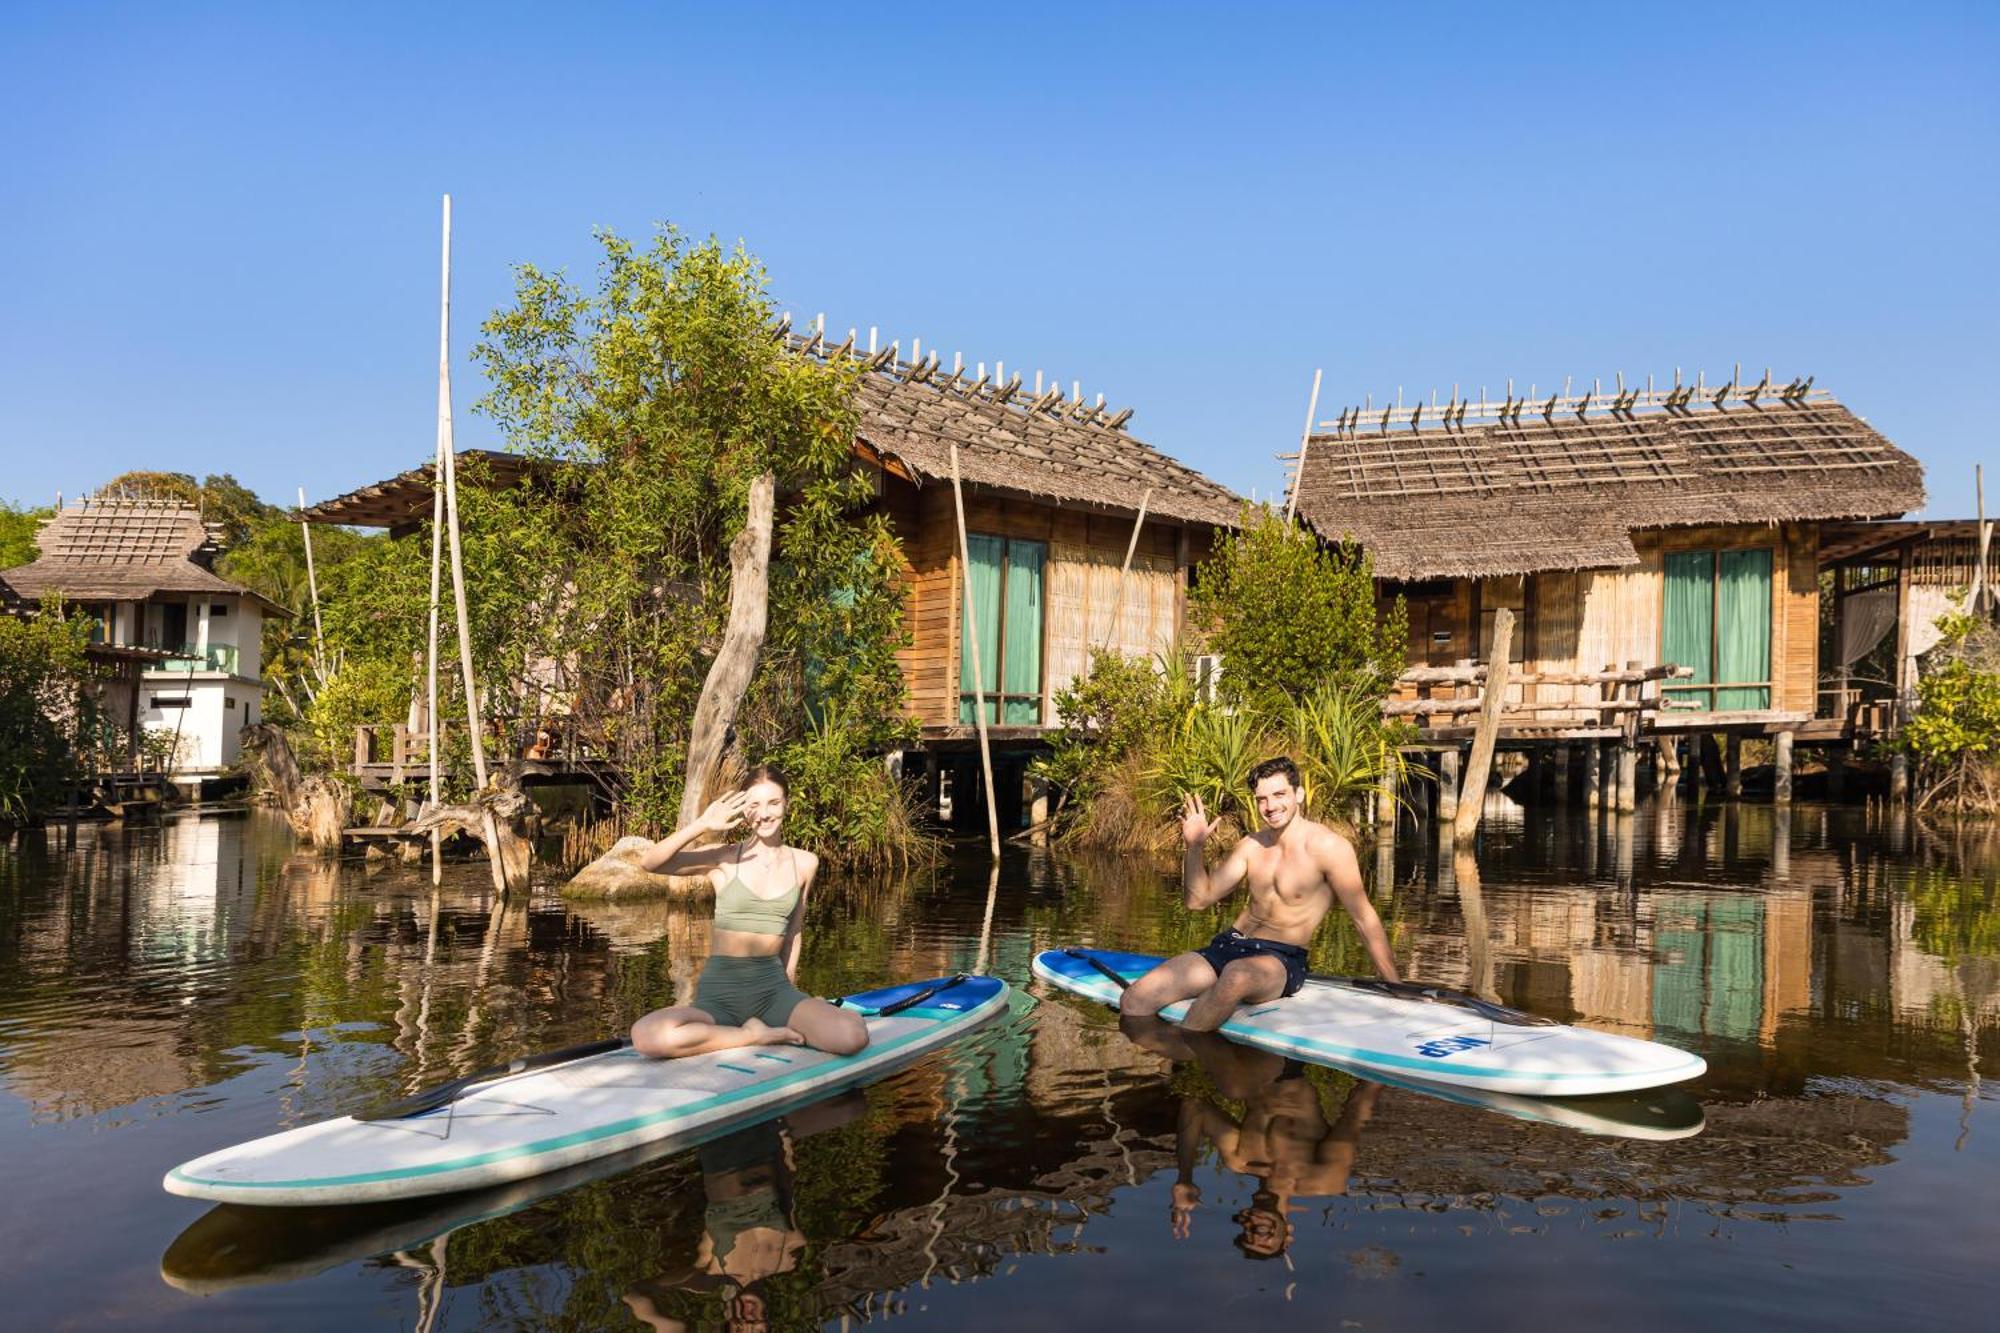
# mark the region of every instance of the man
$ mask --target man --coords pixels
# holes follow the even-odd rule
[[[1184,898],[1189,911],[1201,911],[1227,898],[1247,879],[1249,901],[1233,925],[1201,949],[1166,960],[1122,991],[1121,1013],[1134,1018],[1154,1016],[1165,1006],[1193,998],[1182,1026],[1199,1032],[1216,1030],[1240,1005],[1261,1003],[1294,994],[1305,982],[1308,943],[1336,899],[1350,915],[1378,974],[1390,981],[1400,979],[1382,925],[1365,893],[1356,856],[1348,840],[1304,815],[1297,765],[1283,756],[1257,764],[1248,780],[1263,828],[1238,842],[1214,873],[1205,866],[1204,847],[1213,826],[1198,796],[1184,801],[1182,832],[1185,845]]]
[[[1314,1086],[1296,1061],[1238,1045],[1212,1033],[1189,1033],[1154,1024],[1137,1037],[1143,1046],[1174,1061],[1193,1060],[1201,1066],[1219,1096],[1241,1104],[1241,1115],[1207,1098],[1190,1095],[1182,1097],[1177,1126],[1177,1180],[1172,1190],[1169,1227],[1175,1240],[1189,1237],[1202,1198],[1194,1173],[1205,1145],[1213,1145],[1221,1168],[1256,1179],[1250,1205],[1231,1217],[1241,1230],[1235,1242],[1248,1258],[1267,1259],[1283,1255],[1289,1246],[1294,1199],[1302,1196],[1327,1197],[1346,1195],[1362,1132],[1374,1112],[1380,1087],[1357,1079],[1336,1122],[1328,1123]]]

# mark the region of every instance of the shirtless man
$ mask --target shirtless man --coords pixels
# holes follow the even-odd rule
[[[1190,795],[1183,804],[1182,835],[1185,843],[1184,898],[1189,911],[1201,911],[1227,898],[1247,878],[1250,898],[1234,924],[1201,949],[1166,960],[1122,991],[1120,1009],[1129,1018],[1151,1017],[1170,1004],[1194,998],[1182,1026],[1195,1031],[1214,1031],[1241,1005],[1261,1003],[1294,994],[1306,980],[1308,943],[1336,899],[1349,913],[1378,973],[1387,981],[1399,978],[1383,927],[1364,890],[1356,855],[1346,839],[1304,815],[1298,770],[1288,757],[1264,760],[1250,771],[1250,786],[1264,827],[1239,842],[1213,873],[1206,868],[1203,852],[1212,826],[1200,799]]]

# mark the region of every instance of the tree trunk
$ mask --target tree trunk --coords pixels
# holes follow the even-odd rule
[[[731,544],[731,596],[729,616],[723,642],[705,680],[694,715],[678,825],[689,825],[705,807],[737,714],[756,667],[768,623],[768,568],[772,539],[775,501],[775,476],[765,472],[751,484],[746,522]]]

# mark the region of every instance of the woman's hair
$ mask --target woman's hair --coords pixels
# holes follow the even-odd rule
[[[783,771],[775,765],[767,764],[758,764],[749,770],[742,785],[742,790],[747,790],[752,786],[762,782],[768,782],[778,786],[787,799],[789,799],[789,782]]]

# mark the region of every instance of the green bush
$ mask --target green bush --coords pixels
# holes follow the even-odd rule
[[[1916,705],[1897,742],[1917,765],[1916,781],[1920,804],[1965,812],[2000,812],[2000,671],[1993,668],[1998,636],[1992,627],[1972,615],[1953,614],[1937,621],[1945,635],[1935,652],[1938,663],[1918,680]]]
[[[28,823],[62,802],[74,781],[81,776],[82,752],[96,735],[96,710],[85,652],[91,631],[88,617],[66,615],[59,604],[47,601],[38,612],[24,616],[0,614],[0,821]]]

